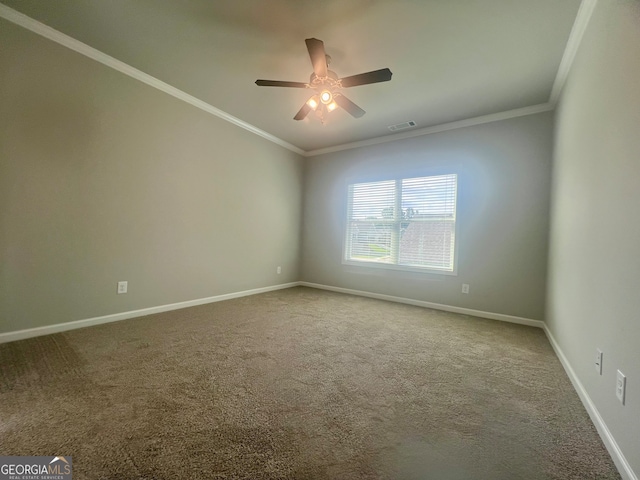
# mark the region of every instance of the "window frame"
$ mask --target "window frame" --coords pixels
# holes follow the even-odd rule
[[[458,276],[458,252],[460,240],[459,233],[458,202],[459,198],[459,174],[453,170],[444,172],[415,174],[404,176],[362,180],[351,180],[346,183],[343,239],[342,252],[342,264],[362,268],[368,268],[400,271],[424,274],[452,276]],[[351,197],[350,192],[351,187],[358,184],[391,181],[396,182],[395,195],[397,204],[402,205],[402,196],[397,194],[397,185],[403,181],[419,178],[445,176],[448,175],[455,175],[455,195],[454,228],[453,267],[452,271],[437,268],[406,265],[394,263],[386,263],[371,261],[360,261],[347,258],[351,243],[349,223],[350,223]],[[399,219],[388,220],[379,219],[376,223],[400,224],[403,220]]]

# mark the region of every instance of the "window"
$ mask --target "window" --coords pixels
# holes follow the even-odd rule
[[[432,271],[442,273],[455,273],[455,247],[457,174],[443,175],[351,184],[348,190],[348,213],[344,254],[344,263],[377,266],[389,266],[402,269]]]

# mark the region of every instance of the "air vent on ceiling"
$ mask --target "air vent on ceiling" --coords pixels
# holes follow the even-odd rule
[[[392,131],[397,131],[415,127],[417,122],[413,121],[408,121],[406,122],[388,126],[388,128]]]

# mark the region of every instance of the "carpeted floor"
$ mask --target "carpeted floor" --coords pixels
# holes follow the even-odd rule
[[[0,455],[72,455],[75,479],[414,479],[457,480],[616,479],[620,477],[545,336],[540,329],[300,287],[0,345]]]

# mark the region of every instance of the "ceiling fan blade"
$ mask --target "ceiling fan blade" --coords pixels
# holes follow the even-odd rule
[[[313,38],[305,40],[310,57],[314,72],[319,77],[327,77],[327,61],[324,47],[324,43],[320,40]]]
[[[305,103],[295,116],[293,120],[303,120],[309,113],[312,109],[312,107],[306,103]]]
[[[366,112],[346,97],[340,94],[336,94],[334,97],[335,102],[341,107],[354,117],[359,118],[363,116]]]
[[[341,79],[341,85],[345,88],[362,85],[383,82],[391,80],[392,73],[388,67],[383,69],[377,70],[360,74],[347,77]]]
[[[273,80],[268,80],[258,79],[255,83],[259,86],[285,87],[306,88],[308,87],[308,84],[300,82],[281,81]]]

